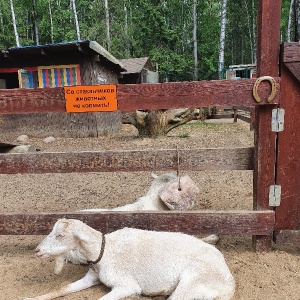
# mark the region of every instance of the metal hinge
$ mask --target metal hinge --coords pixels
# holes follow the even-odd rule
[[[277,108],[272,110],[272,132],[279,132],[283,131],[284,127],[284,113],[285,113],[284,109]]]
[[[281,197],[281,186],[279,185],[271,185],[269,188],[269,206],[278,206],[280,205]]]

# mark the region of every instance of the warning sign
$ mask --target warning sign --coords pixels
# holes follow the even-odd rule
[[[96,112],[115,111],[119,108],[117,107],[116,90],[116,85],[99,85],[97,86],[74,86],[64,87],[64,91],[66,102],[66,112]]]

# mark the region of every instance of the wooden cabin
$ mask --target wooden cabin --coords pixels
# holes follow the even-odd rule
[[[85,40],[62,43],[11,48],[0,51],[0,94],[2,89],[29,88],[46,88],[79,85],[118,84],[121,72],[126,71],[124,64],[113,56],[100,45],[94,41]],[[31,135],[37,137],[44,137],[50,135],[58,137],[95,137],[112,132],[117,131],[121,124],[121,114],[118,112],[94,113],[53,113],[43,114],[2,116],[0,121],[0,130],[2,137],[8,135],[17,136],[21,134]]]
[[[120,62],[125,66],[126,70],[121,72],[120,81],[120,83],[128,84],[149,83],[158,83],[159,79],[158,72],[155,72],[149,57],[142,57],[140,58],[139,58],[120,59]]]

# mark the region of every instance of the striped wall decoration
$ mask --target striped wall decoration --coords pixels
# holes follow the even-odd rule
[[[23,69],[19,69],[18,72],[19,87],[22,88],[33,88],[35,87],[34,82],[34,78],[33,71],[28,71]]]
[[[58,87],[76,85],[81,85],[80,70],[80,66],[78,65],[65,65],[61,66],[56,66],[38,67],[39,87],[45,88],[46,87]]]

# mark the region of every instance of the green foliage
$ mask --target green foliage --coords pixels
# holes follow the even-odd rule
[[[111,47],[110,52],[118,58],[149,56],[153,64],[158,66],[161,81],[180,81],[193,80],[194,67],[193,46],[193,0],[109,0]],[[23,46],[36,44],[35,24],[38,25],[39,44],[64,42],[77,39],[74,17],[70,4],[70,0],[13,0],[20,43]],[[232,64],[253,63],[255,50],[255,38],[258,0],[228,0],[225,57],[225,66]],[[216,79],[219,55],[220,17],[221,9],[220,0],[207,0],[197,2],[197,19],[198,67],[199,79]],[[76,0],[76,5],[81,37],[81,39],[95,40],[105,47],[106,43],[106,30],[104,0]],[[0,0],[0,49],[14,47],[16,43],[14,33],[10,6],[8,0]],[[281,26],[283,40],[286,36],[287,24],[290,0],[282,0],[282,19]]]

